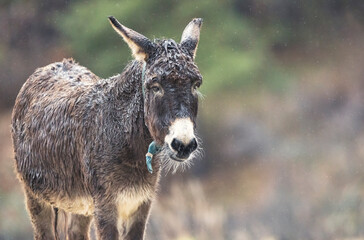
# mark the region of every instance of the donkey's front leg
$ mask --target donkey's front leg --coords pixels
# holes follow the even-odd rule
[[[98,236],[98,240],[117,240],[119,239],[119,235],[117,227],[117,208],[115,204],[111,202],[104,201],[100,200],[102,201],[95,201],[95,209],[94,216],[97,234]]]
[[[146,223],[149,215],[151,203],[151,200],[145,202],[141,205],[140,205],[138,209],[128,221],[130,221],[127,225],[131,224],[126,235],[124,239],[127,240],[143,240],[145,235]]]

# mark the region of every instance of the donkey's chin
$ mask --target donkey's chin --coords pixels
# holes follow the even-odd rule
[[[180,162],[180,163],[188,160],[190,156],[189,156],[186,158],[180,158],[176,156],[178,155],[174,154],[170,154],[170,158],[175,161]]]
[[[163,147],[162,151],[160,152],[160,156],[162,168],[166,171],[166,173],[170,172],[175,173],[180,170],[183,171],[187,169],[191,166],[192,166],[194,161],[202,156],[202,152],[200,148],[197,149],[193,152],[187,157],[186,158],[182,158],[178,157],[175,151],[171,150],[167,143]]]

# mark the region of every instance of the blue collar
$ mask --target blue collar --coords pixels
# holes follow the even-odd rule
[[[145,60],[143,64],[142,75],[142,87],[143,99],[145,99],[145,89],[144,85],[145,81],[145,74],[146,68],[146,64]]]
[[[154,155],[160,152],[161,148],[161,147],[157,145],[155,141],[152,141],[149,146],[148,149],[148,151],[146,155],[146,162],[147,168],[150,173],[153,173],[152,164],[152,160]]]
[[[152,162],[153,156],[159,152],[160,152],[161,148],[161,147],[157,145],[155,141],[152,141],[149,146],[148,149],[148,151],[146,155],[146,162],[147,168],[150,173],[153,173],[152,164]],[[143,64],[142,75],[142,89],[143,99],[145,99],[145,86],[144,88],[145,78],[146,64],[145,60]]]

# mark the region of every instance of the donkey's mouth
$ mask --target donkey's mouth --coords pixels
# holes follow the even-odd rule
[[[184,170],[191,166],[193,163],[192,159],[193,159],[197,156],[199,156],[199,151],[189,154],[184,154],[182,155],[177,152],[172,150],[168,145],[165,145],[162,152],[162,165],[163,167],[167,172],[172,171],[172,173],[174,173],[179,169]]]
[[[178,158],[175,156],[173,155],[175,154],[171,154],[170,157],[172,160],[179,162],[184,162],[186,160],[188,159],[182,159]]]

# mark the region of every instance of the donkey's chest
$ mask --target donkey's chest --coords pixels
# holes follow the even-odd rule
[[[142,204],[147,202],[153,198],[154,194],[152,190],[153,189],[146,189],[140,188],[138,189],[128,190],[120,192],[117,196],[115,202],[117,209],[118,215],[118,219],[121,220],[126,220],[130,218],[138,209]]]
[[[135,217],[139,208],[142,208],[142,205],[153,199],[154,193],[153,191],[145,189],[140,189],[136,191],[135,190],[125,191],[118,194],[115,203],[116,204],[118,217],[117,218],[117,227],[119,230],[119,232],[128,232],[135,219]]]
[[[55,200],[53,204],[54,206],[64,210],[64,211],[69,212],[76,214],[84,215],[89,216],[93,215],[94,209],[94,204],[91,196],[87,196],[83,197],[79,197],[70,199],[71,198],[63,198]]]
[[[124,221],[130,218],[138,209],[143,203],[150,201],[154,197],[154,193],[153,189],[145,188],[141,187],[139,188],[135,188],[125,189],[116,193],[111,199],[115,205],[117,212],[117,216],[120,221]],[[64,198],[56,200],[54,205],[68,212],[90,216],[94,213],[95,209],[95,205],[93,200],[91,196],[87,196],[83,197],[79,197],[71,199],[66,199]]]

